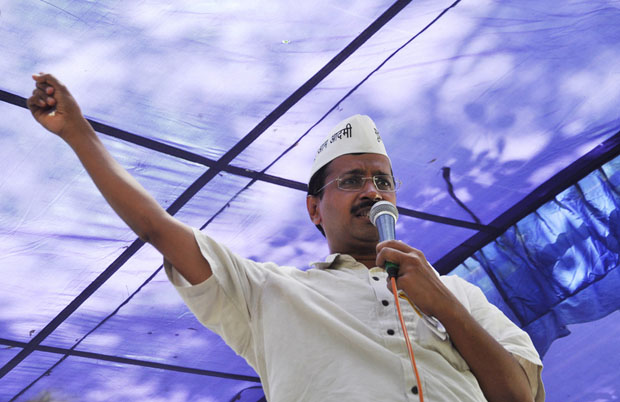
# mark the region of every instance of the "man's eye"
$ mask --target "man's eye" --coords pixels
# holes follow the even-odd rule
[[[350,187],[353,186],[357,186],[362,181],[361,177],[355,176],[350,176],[346,177],[343,177],[340,181],[341,185]]]
[[[392,181],[387,177],[378,176],[377,178],[376,176],[376,182],[379,187],[384,188],[391,188],[392,186]]]

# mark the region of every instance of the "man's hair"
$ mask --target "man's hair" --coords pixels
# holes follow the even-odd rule
[[[322,200],[323,194],[323,189],[327,175],[327,168],[331,163],[331,161],[318,170],[312,177],[309,182],[307,196],[315,196]],[[320,232],[325,238],[325,233],[321,225],[315,225]]]

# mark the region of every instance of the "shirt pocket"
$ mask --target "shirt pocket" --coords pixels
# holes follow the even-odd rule
[[[415,339],[419,346],[431,351],[438,353],[458,371],[469,371],[470,369],[468,365],[461,355],[452,343],[450,337],[446,334],[443,336],[438,335],[431,326],[433,326],[424,319],[420,318],[416,320],[415,331]]]

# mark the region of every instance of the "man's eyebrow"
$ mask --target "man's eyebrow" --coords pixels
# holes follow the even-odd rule
[[[365,174],[365,171],[361,169],[357,168],[359,169],[354,169],[347,171],[346,171],[342,173],[343,175],[354,174],[362,175]]]
[[[361,175],[365,175],[366,171],[362,169],[356,168],[358,169],[354,169],[347,171],[343,172],[342,175],[348,175],[352,174]],[[391,172],[386,172],[380,169],[372,172],[373,175],[391,175]]]

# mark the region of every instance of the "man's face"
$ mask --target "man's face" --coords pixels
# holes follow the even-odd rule
[[[344,191],[339,189],[336,181],[332,182],[323,189],[323,197],[314,196],[308,197],[308,210],[314,225],[319,224],[323,227],[331,252],[354,254],[366,252],[373,252],[378,241],[378,232],[367,216],[372,205],[379,200],[385,200],[395,203],[396,199],[395,193],[380,192],[376,189],[372,180],[366,180],[363,188],[357,191]],[[325,184],[345,174],[358,174],[364,177],[368,177],[380,174],[391,174],[390,164],[387,157],[377,154],[360,154],[356,155],[343,155],[333,160],[327,168]]]

